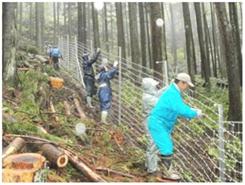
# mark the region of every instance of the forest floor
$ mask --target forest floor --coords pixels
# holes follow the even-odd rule
[[[82,90],[77,83],[72,80],[67,73],[60,71],[58,72],[53,70],[52,66],[41,62],[37,61],[34,55],[22,51],[19,55],[22,62],[18,62],[17,70],[19,82],[17,88],[10,87],[5,83],[3,87],[3,148],[7,146],[13,138],[9,137],[10,134],[34,136],[47,139],[53,142],[60,143],[67,146],[79,156],[86,165],[108,182],[153,182],[157,179],[153,176],[148,176],[145,170],[144,163],[144,153],[131,147],[123,134],[123,129],[119,127],[99,123],[99,113],[98,106],[94,109],[89,109],[85,104],[83,97]],[[72,165],[69,162],[66,167],[60,168],[50,165],[49,171],[46,182],[86,182],[91,181]],[[64,78],[64,87],[60,90],[52,89],[48,83],[48,76],[54,76]],[[75,125],[80,122],[85,123],[87,128],[86,133],[86,142],[75,134]],[[85,113],[86,118],[81,120],[73,102],[74,97],[78,98],[81,106]],[[48,104],[51,99],[57,113],[58,121],[54,119],[54,114],[50,114],[50,110]],[[71,105],[71,116],[65,115],[63,102],[66,101]],[[32,152],[28,146],[23,148],[20,152]],[[109,171],[111,170],[117,171],[115,173]]]

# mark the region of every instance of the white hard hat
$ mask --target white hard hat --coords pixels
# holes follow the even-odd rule
[[[148,78],[143,78],[142,81],[143,86],[148,86],[149,85],[156,86],[160,83],[159,82],[151,78],[146,77]]]
[[[181,73],[177,74],[177,75],[175,79],[185,82],[189,85],[189,86],[194,87],[194,85],[191,81],[191,80],[190,76],[186,73]]]

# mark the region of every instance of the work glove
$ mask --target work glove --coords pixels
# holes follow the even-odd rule
[[[203,116],[202,110],[198,109],[196,109],[197,115],[198,118],[204,117]]]
[[[117,68],[118,65],[118,61],[114,61],[113,67]]]
[[[97,48],[96,52],[99,53],[100,53],[101,49],[100,51],[100,48]]]

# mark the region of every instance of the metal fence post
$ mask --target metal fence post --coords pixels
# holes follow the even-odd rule
[[[78,50],[78,46],[77,37],[75,37],[75,53],[77,66],[80,78],[83,88],[85,88],[85,85],[83,79],[83,74],[81,70],[80,64],[79,63]]]
[[[121,100],[122,92],[121,94],[122,88],[122,77],[121,62],[122,62],[121,57],[122,57],[121,52],[122,51],[121,47],[117,48],[119,49],[119,67],[118,65],[119,69],[119,103],[118,107],[119,105],[119,109],[118,118],[119,124],[121,124]]]
[[[165,76],[165,81],[166,87],[169,83],[168,74],[168,69],[167,60],[164,60],[164,68],[165,72],[164,70]]]
[[[219,162],[220,172],[219,170],[220,180],[221,182],[225,182],[225,158],[224,141],[224,122],[223,109],[223,105],[219,104],[216,106],[218,106],[219,120]]]

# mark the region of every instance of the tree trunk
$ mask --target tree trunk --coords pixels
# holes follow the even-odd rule
[[[60,17],[60,3],[57,3],[57,11],[56,9],[57,14],[57,18],[56,23],[57,21],[56,25],[57,31],[56,31],[58,39],[60,36],[60,25],[59,21]]]
[[[141,3],[138,3],[139,9],[140,25],[140,36],[141,40],[140,38],[141,45],[142,61],[142,65],[145,67],[147,67],[147,58],[146,56],[147,52],[146,47],[147,49],[146,42],[146,37],[145,20],[145,15],[144,8],[145,4],[143,2],[139,2]],[[145,72],[145,68],[143,68],[143,72]],[[142,76],[145,77],[145,75]]]
[[[173,56],[173,63],[176,69],[177,65],[177,55],[176,40],[176,36],[175,29],[176,31],[175,25],[175,21],[174,12],[173,14],[174,9],[173,4],[170,3],[169,5],[171,18],[171,52]],[[177,69],[173,70],[176,71],[176,70]]]
[[[3,48],[2,63],[3,65],[2,70],[3,78],[4,82],[6,82],[11,86],[15,86],[17,81],[16,76],[16,65],[15,56],[16,50],[15,48],[17,40],[16,37],[16,29],[15,10],[18,4],[14,3],[3,3],[3,8],[2,6],[3,14],[3,20],[2,18],[3,24],[3,35],[2,39],[3,43]]]
[[[208,70],[208,66],[207,59],[205,51],[204,36],[203,29],[203,25],[202,21],[201,12],[200,3],[194,3],[196,16],[197,27],[198,35],[199,44],[201,56],[201,61],[202,67],[201,69],[205,79],[205,86],[207,86],[209,90],[210,88],[210,82]]]
[[[43,155],[52,163],[56,165],[56,166],[62,168],[60,167],[65,167],[67,165],[68,161],[68,156],[63,153],[65,152],[61,151],[51,144],[44,144],[42,145],[41,145],[38,149],[42,151]]]
[[[22,35],[22,31],[23,17],[23,4],[21,1],[19,4],[20,7],[19,12],[19,17],[20,15],[19,20],[19,26],[20,24],[19,29],[19,33],[20,31],[19,35]]]
[[[182,3],[183,12],[184,22],[185,30],[186,42],[186,46],[187,60],[188,72],[191,77],[192,81],[195,81],[194,75],[195,73],[195,61],[194,63],[195,58],[194,54],[195,46],[193,44],[192,39],[193,41],[192,26],[190,16],[189,6],[188,4],[190,3]]]
[[[151,21],[151,37],[153,60],[154,78],[162,80],[162,64],[163,66],[162,57],[162,43],[161,45],[162,37],[162,27],[158,27],[156,24],[156,20],[160,17],[161,17],[161,8],[160,3],[150,3]],[[156,62],[158,61],[159,63]]]
[[[104,19],[105,33],[104,32],[105,36],[105,40],[106,48],[106,52],[109,53],[109,40],[108,31],[108,27],[107,12],[107,5],[108,4],[104,3]]]
[[[93,34],[94,40],[94,48],[100,48],[100,41],[99,30],[98,17],[98,13],[96,9],[95,11],[94,4],[93,2],[92,5],[92,14],[93,26],[93,30],[94,36]]]
[[[221,44],[225,47],[223,47],[225,56],[224,58],[226,63],[229,88],[229,114],[228,118],[229,120],[238,121],[242,121],[242,115],[241,98],[241,94],[239,80],[239,72],[238,67],[235,61],[236,61],[236,51],[235,42],[232,35],[232,29],[228,20],[227,14],[226,12],[225,3],[215,3],[217,17],[218,21],[219,29],[221,36]],[[235,126],[235,130],[236,129],[240,128],[237,126]]]
[[[41,3],[35,3],[36,19],[36,46],[40,48],[40,50],[42,45],[41,32],[41,28],[42,30],[41,25]]]
[[[11,154],[13,154],[17,152],[23,148],[25,144],[25,140],[19,137],[18,137],[14,139],[7,147],[3,149],[2,158],[4,158]]]
[[[53,2],[53,20],[54,24],[53,31],[53,43],[56,43],[57,29],[56,13],[56,4],[57,3]]]
[[[34,24],[35,26],[33,19],[34,15],[33,17],[33,3],[28,4],[30,5],[29,12],[29,34],[31,39],[34,39],[34,34],[35,36],[34,31],[34,27],[35,29]]]
[[[167,50],[166,37],[166,29],[165,16],[164,3],[161,3],[162,14],[162,18],[164,22],[163,29],[163,40],[162,38],[163,42],[163,53],[164,51],[163,56],[164,60],[168,61],[166,60],[168,60],[167,54]]]
[[[137,7],[136,3],[128,3],[129,13],[129,23],[130,35],[131,55],[131,59],[133,66],[132,67],[137,70],[139,65],[141,64],[141,59],[140,55],[139,40],[138,35],[139,35],[137,23]],[[139,75],[137,72],[136,76]],[[137,64],[138,65],[133,65],[135,64]],[[137,82],[137,79],[136,80]]]
[[[146,20],[147,40],[148,56],[149,65],[148,65],[150,69],[153,69],[152,49],[151,46],[152,45],[151,42],[151,35],[150,33],[151,27],[149,23],[150,18],[150,14],[148,10],[148,7],[150,6],[146,6],[145,8],[146,16]]]
[[[124,58],[125,60],[126,56],[125,41],[124,27],[123,18],[122,7],[122,3],[118,2],[116,2],[115,5],[116,9],[117,25],[117,34],[118,46],[121,47],[122,51],[122,58]]]
[[[237,6],[236,3],[233,2],[232,4],[230,1],[229,5],[230,19],[232,30],[233,36],[233,40],[234,38],[235,43],[237,58],[238,63],[237,64],[239,67],[240,85],[242,88],[242,53],[240,39],[239,25],[238,20]]]

